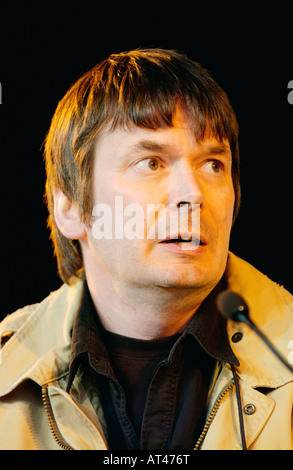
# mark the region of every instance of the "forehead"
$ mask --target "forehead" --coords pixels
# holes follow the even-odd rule
[[[213,150],[213,153],[226,153],[230,152],[230,147],[227,139],[220,141],[207,130],[204,139],[197,141],[191,121],[186,114],[178,108],[174,114],[172,126],[163,126],[156,129],[152,129],[140,127],[131,124],[127,127],[121,127],[111,130],[110,125],[104,128],[97,138],[96,145],[96,153],[101,154],[107,153],[121,154],[124,150],[130,152],[172,152],[175,148],[179,153],[198,149],[204,151]]]

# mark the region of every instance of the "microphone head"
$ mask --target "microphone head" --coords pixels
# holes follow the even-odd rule
[[[217,305],[219,309],[223,316],[236,322],[245,321],[245,319],[248,319],[249,311],[247,306],[245,302],[242,297],[234,292],[229,290],[222,291],[217,297]]]

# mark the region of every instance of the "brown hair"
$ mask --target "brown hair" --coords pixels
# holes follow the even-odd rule
[[[199,142],[205,138],[208,133],[221,141],[226,138],[229,142],[232,155],[232,176],[235,194],[234,220],[238,212],[240,201],[238,133],[238,124],[233,110],[226,94],[203,67],[177,51],[157,49],[140,49],[111,55],[87,72],[73,84],[58,105],[53,117],[45,142],[44,152],[47,176],[46,189],[46,197],[49,213],[48,224],[50,228],[58,265],[59,275],[64,282],[71,283],[75,278],[83,276],[83,262],[79,241],[65,238],[58,228],[54,219],[54,190],[59,187],[69,200],[77,203],[81,217],[84,222],[89,222],[92,209],[91,189],[94,145],[100,130],[107,124],[111,125],[111,130],[131,124],[152,129],[164,126],[171,126],[176,105],[181,104],[186,111],[194,128],[196,138]]]

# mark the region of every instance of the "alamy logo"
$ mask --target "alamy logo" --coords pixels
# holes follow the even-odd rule
[[[292,91],[290,91],[287,98],[289,103],[289,104],[293,105],[293,84],[293,80],[289,81],[287,88],[292,90]]]
[[[98,240],[103,239],[148,239],[163,240],[174,239],[193,242],[191,243],[186,243],[186,249],[196,249],[200,243],[200,204],[183,204],[178,207],[174,204],[165,205],[161,204],[147,204],[145,207],[137,203],[133,203],[124,205],[123,196],[115,196],[114,206],[103,203],[96,204],[93,209],[92,214],[93,218],[92,231],[94,238]]]

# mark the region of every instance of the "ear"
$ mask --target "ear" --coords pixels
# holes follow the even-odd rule
[[[58,187],[54,195],[54,215],[56,223],[58,227],[61,232],[66,238],[73,239],[80,239],[86,237],[86,231],[84,225],[81,221],[77,205],[74,201],[70,201]]]

